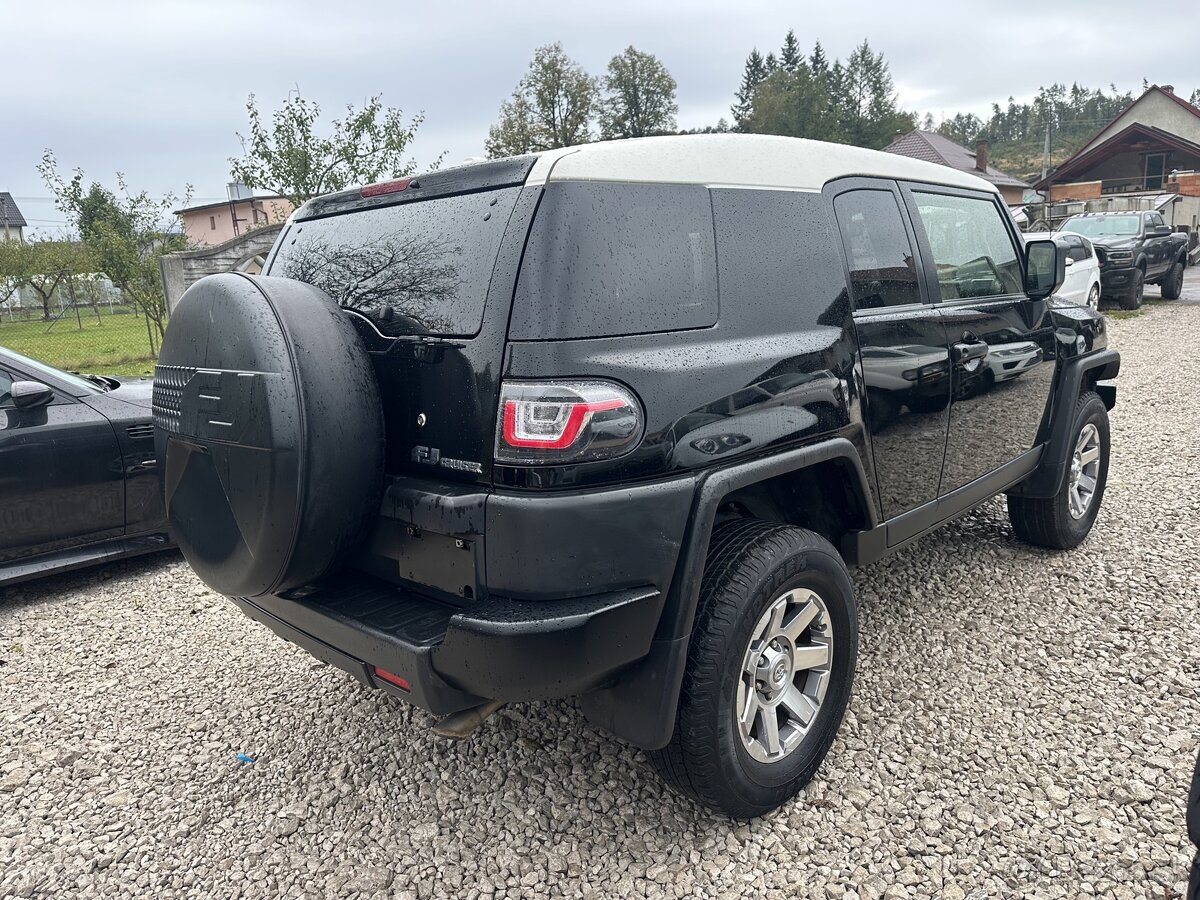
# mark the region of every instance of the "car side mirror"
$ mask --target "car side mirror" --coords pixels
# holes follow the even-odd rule
[[[1160,236],[1167,236],[1173,233],[1172,227],[1164,224],[1165,225],[1159,225],[1154,227],[1154,234]]]
[[[1068,256],[1065,260],[1065,265],[1067,266],[1071,266],[1074,264],[1074,260],[1070,257]]]
[[[1067,260],[1066,255],[1053,240],[1035,240],[1028,243],[1025,250],[1025,284],[1026,292],[1030,299],[1041,300],[1055,293],[1065,281]]]
[[[54,394],[52,389],[48,386],[39,382],[29,381],[14,381],[11,386],[9,393],[14,406],[19,409],[29,409],[48,404],[53,398]]]

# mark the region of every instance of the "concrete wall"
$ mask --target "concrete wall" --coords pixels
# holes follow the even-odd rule
[[[11,225],[6,227],[0,223],[0,240],[10,240],[23,242],[23,228]]]
[[[1200,143],[1200,119],[1174,101],[1158,92],[1154,91],[1144,95],[1123,114],[1112,122],[1079,153],[1089,150],[1136,122],[1162,129],[1194,143]]]
[[[292,202],[282,198],[254,198],[250,200],[240,200],[233,204],[227,203],[214,204],[183,210],[176,213],[182,223],[184,233],[193,246],[214,246],[225,243],[262,225],[283,222],[294,209]],[[238,219],[239,232],[235,232],[233,218],[234,213]]]
[[[234,271],[256,274],[261,270],[260,256],[265,258],[283,227],[282,223],[255,229],[234,239],[210,248],[177,252],[160,257],[159,262],[168,311],[172,312],[185,290],[205,275]]]

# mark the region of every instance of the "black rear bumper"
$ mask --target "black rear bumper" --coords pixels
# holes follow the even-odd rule
[[[233,600],[245,613],[323,661],[346,670],[365,683],[404,698],[436,715],[444,715],[494,699],[513,701],[572,696],[600,686],[625,667],[647,655],[663,606],[663,594],[651,587],[557,601],[482,600],[467,607],[455,607],[371,578],[349,575],[298,600],[271,596]],[[408,683],[408,690],[376,674],[376,667]]]

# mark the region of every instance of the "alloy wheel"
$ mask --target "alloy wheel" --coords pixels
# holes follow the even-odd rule
[[[751,757],[762,763],[774,763],[786,757],[798,747],[816,719],[828,687],[833,654],[833,634],[826,604],[813,590],[797,588],[784,594],[771,603],[755,625],[743,658],[735,711],[737,728],[744,747]]]
[[[1095,425],[1089,422],[1082,429],[1076,443],[1071,463],[1068,495],[1070,515],[1075,519],[1080,519],[1086,514],[1092,503],[1098,483],[1101,453],[1099,432]]]

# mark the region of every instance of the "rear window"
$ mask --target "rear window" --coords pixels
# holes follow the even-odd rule
[[[516,187],[371,208],[295,223],[285,235],[268,274],[304,281],[322,289],[344,308],[363,314],[385,335],[424,333],[454,336],[472,336],[480,329],[489,282],[503,233],[520,188]]]
[[[718,300],[712,208],[707,187],[700,185],[552,182],[546,186],[533,222],[519,276],[509,335],[518,340],[585,338],[679,330],[710,326],[717,321]]]

